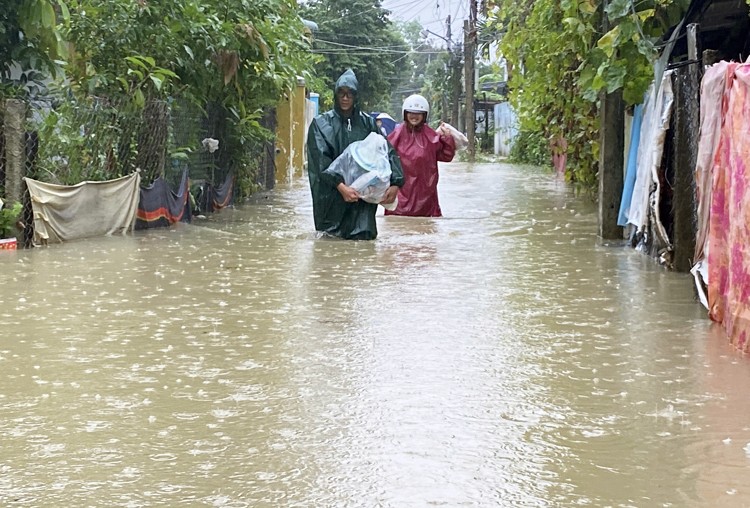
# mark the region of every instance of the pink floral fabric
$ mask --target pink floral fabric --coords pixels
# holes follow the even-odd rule
[[[724,120],[714,161],[708,248],[708,291],[709,313],[711,319],[722,324],[732,342],[741,350],[750,352],[750,224],[750,104],[750,64],[728,65],[722,111]]]
[[[563,136],[559,135],[554,138],[550,145],[551,149],[554,169],[558,175],[564,175],[566,171],[567,159],[567,141]]]

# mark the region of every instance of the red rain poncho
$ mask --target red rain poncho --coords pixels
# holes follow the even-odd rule
[[[401,160],[405,183],[398,191],[398,207],[392,211],[385,210],[385,215],[392,215],[438,217],[442,216],[437,190],[438,180],[438,161],[445,162],[450,162],[455,154],[455,141],[451,136],[438,134],[435,130],[424,123],[414,130],[405,122],[398,125],[394,131],[388,136],[388,141],[393,145]]]

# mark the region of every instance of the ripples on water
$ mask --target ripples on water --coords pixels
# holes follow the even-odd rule
[[[304,181],[191,225],[0,255],[2,341],[0,345],[0,504],[12,506],[512,506],[750,506],[748,404],[743,395],[750,378],[747,360],[733,352],[693,299],[690,277],[665,272],[639,253],[597,245],[595,207],[549,176],[503,166],[446,165],[439,188],[445,219],[380,218],[377,242],[346,242],[316,237]]]

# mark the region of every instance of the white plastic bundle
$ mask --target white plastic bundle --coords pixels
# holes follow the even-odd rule
[[[385,138],[381,134],[371,133],[364,140],[351,143],[338,158],[334,160],[325,172],[331,174],[337,174],[343,177],[345,184],[356,190],[360,198],[368,202],[378,204],[383,200],[386,191],[390,185],[391,170],[388,155],[388,146]]]
[[[457,129],[451,125],[444,122],[438,127],[438,131],[440,131],[444,134],[452,136],[454,140],[457,149],[462,149],[468,147],[468,138],[462,133]]]

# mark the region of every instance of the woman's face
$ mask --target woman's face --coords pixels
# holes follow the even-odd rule
[[[419,125],[423,122],[425,117],[425,113],[421,112],[414,112],[406,111],[406,120],[409,125],[413,127],[417,127]]]

